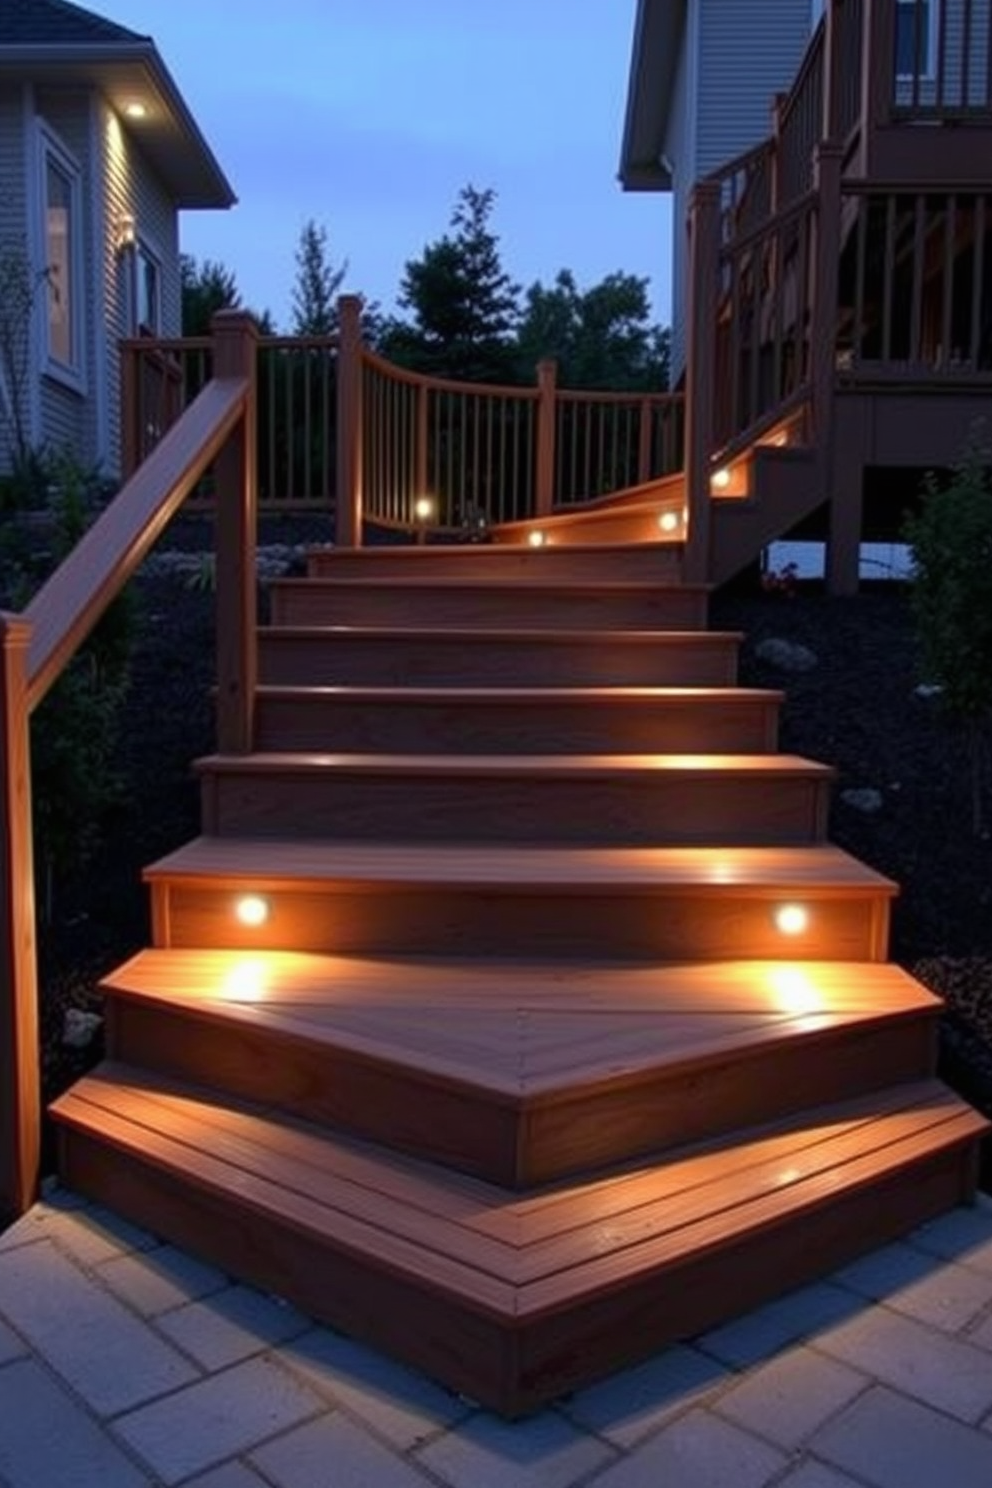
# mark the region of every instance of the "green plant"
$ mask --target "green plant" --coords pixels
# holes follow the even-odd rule
[[[986,829],[985,805],[989,727],[992,715],[992,454],[981,444],[978,430],[950,477],[942,481],[932,474],[926,480],[921,510],[906,520],[905,534],[912,556],[911,592],[926,679],[940,686],[942,703],[952,719],[966,730],[971,774],[972,825],[977,834]]]
[[[50,922],[57,883],[84,865],[98,846],[107,813],[119,798],[120,785],[113,763],[122,709],[126,695],[133,628],[132,600],[125,592],[107,611],[32,718],[32,768],[34,836],[41,916]],[[2,597],[4,605],[20,611],[84,533],[101,490],[98,471],[82,466],[71,453],[32,453],[30,460],[21,461],[18,480],[6,489],[9,503],[2,526]]]

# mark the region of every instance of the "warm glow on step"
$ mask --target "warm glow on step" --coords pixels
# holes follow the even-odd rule
[[[783,935],[796,936],[803,934],[809,926],[809,914],[806,908],[798,904],[787,904],[778,907],[775,912],[775,926]]]
[[[808,1014],[823,1011],[827,1004],[827,999],[813,977],[806,969],[796,966],[783,965],[772,967],[768,973],[768,981],[778,1007],[783,1011],[797,1015]]]
[[[546,535],[543,531],[534,529],[530,532],[527,539],[528,545],[533,548],[540,548],[546,545],[547,541]]]
[[[221,996],[232,1001],[249,1002],[258,1002],[263,1000],[268,988],[268,964],[256,958],[246,958],[239,961],[226,972],[221,982],[219,990]]]
[[[418,522],[426,522],[430,520],[434,513],[434,504],[430,497],[423,496],[416,499],[414,507],[414,513]]]
[[[269,919],[270,907],[268,901],[260,896],[254,895],[245,895],[236,902],[235,913],[239,922],[246,927],[255,928],[262,926]]]
[[[730,469],[725,467],[715,471],[711,478],[711,488],[718,490],[724,490],[730,485],[731,475]]]
[[[658,520],[658,524],[661,530],[666,533],[673,533],[679,529],[680,521],[678,514],[673,511],[666,511],[661,513]]]

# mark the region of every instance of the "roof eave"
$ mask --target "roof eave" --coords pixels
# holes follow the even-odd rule
[[[0,69],[51,76],[76,72],[94,82],[102,76],[111,78],[115,67],[138,66],[144,70],[182,140],[183,160],[171,160],[167,150],[156,163],[179,208],[231,208],[237,199],[233,189],[154,44],[150,39],[136,42],[0,45]],[[154,153],[154,141],[151,137],[150,153]]]
[[[674,88],[686,0],[638,0],[634,32],[619,176],[624,189],[632,191],[663,191],[672,189],[672,173],[664,157],[664,149]]]

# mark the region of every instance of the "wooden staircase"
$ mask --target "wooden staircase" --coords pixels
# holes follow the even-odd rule
[[[778,694],[735,687],[737,636],[705,631],[705,592],[678,584],[670,546],[319,551],[307,579],[274,586],[271,626],[260,633],[255,753],[201,761],[204,835],[149,868],[154,943],[108,979],[108,1061],[56,1103],[64,1179],[135,1220],[411,1363],[500,1412],[515,1415],[784,1290],[970,1196],[984,1121],[933,1078],[938,1000],[885,960],[891,883],[824,841],[829,770],[776,753]]]

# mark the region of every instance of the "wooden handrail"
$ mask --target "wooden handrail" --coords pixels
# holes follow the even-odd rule
[[[810,39],[791,88],[783,100],[779,115],[780,127],[783,127],[799,102],[813,68],[821,59],[821,54],[825,41],[826,15],[822,15]]]
[[[208,384],[168,432],[78,544],[32,599],[23,615],[32,628],[28,659],[28,707],[33,711],[118,592],[141,563],[178,507],[217,455],[242,416],[249,386],[245,379],[219,379]]]
[[[449,392],[468,395],[493,396],[505,398],[515,397],[527,401],[538,401],[538,388],[524,385],[502,385],[477,382],[468,382],[417,372],[389,361],[367,347],[363,347],[362,359],[364,365],[395,381],[418,387],[424,387],[430,391]]]

